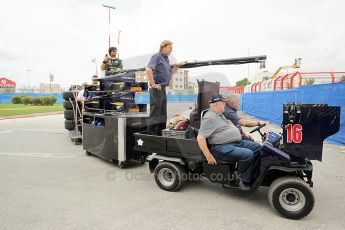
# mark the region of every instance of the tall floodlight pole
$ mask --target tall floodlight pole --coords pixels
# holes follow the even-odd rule
[[[117,48],[118,52],[117,51],[118,57],[119,58],[120,58],[119,51],[120,40],[120,36],[121,30],[119,30],[118,35],[118,44]]]
[[[30,86],[30,75],[31,69],[26,69],[26,70],[28,74],[28,90],[29,92],[31,87]]]
[[[108,8],[108,18],[109,26],[108,24],[109,29],[108,27],[109,33],[109,48],[110,46],[110,42],[111,44],[110,39],[110,21],[111,23],[110,16],[110,10],[113,9],[117,9],[115,7],[103,4],[102,5],[103,7]]]
[[[97,65],[96,58],[94,58],[91,60],[95,65],[95,73],[97,77],[98,75],[98,66]]]

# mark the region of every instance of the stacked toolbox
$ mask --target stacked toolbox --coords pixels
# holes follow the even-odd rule
[[[144,81],[139,81],[137,77],[138,72],[130,71],[96,79],[100,83],[96,86],[90,86],[86,88],[86,95],[88,100],[85,104],[85,111],[83,114],[83,147],[87,154],[95,155],[112,162],[116,162],[121,167],[126,166],[127,162],[131,160],[143,161],[143,156],[139,153],[133,152],[134,140],[133,133],[147,130],[147,119],[149,115],[148,105],[140,101],[140,94],[144,93],[148,91],[148,83]]]

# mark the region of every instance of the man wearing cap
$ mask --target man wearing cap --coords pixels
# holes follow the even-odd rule
[[[224,116],[229,120],[241,130],[244,137],[250,140],[254,140],[253,136],[249,133],[242,130],[241,126],[250,127],[265,125],[266,124],[264,121],[260,121],[247,119],[240,118],[237,113],[240,103],[240,94],[230,93],[226,95],[226,98],[227,102],[225,107]]]
[[[253,170],[258,168],[259,157],[261,145],[255,142],[242,139],[239,129],[229,120],[228,120],[223,116],[226,100],[220,95],[212,97],[209,102],[210,104],[210,109],[203,112],[199,131],[197,139],[199,146],[207,160],[208,164],[217,164],[216,158],[226,161],[239,161],[237,173],[239,177],[240,181],[239,185],[242,190],[250,190],[250,185],[253,181]]]
[[[180,65],[187,63],[185,62],[179,63],[171,66],[168,58],[172,51],[172,42],[168,40],[164,40],[160,45],[159,52],[152,56],[146,68],[146,75],[149,83],[151,87],[149,90],[150,96],[150,117],[148,121],[148,135],[162,135],[162,130],[166,128],[167,116],[167,106],[166,87],[168,87],[172,76],[175,74]]]
[[[110,57],[106,54],[102,64],[101,65],[101,70],[104,71],[105,71],[105,76],[113,75],[122,70],[123,67],[121,59],[117,58],[117,48],[115,47],[110,47],[108,50]]]

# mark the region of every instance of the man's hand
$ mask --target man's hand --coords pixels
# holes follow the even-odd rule
[[[179,67],[183,65],[189,63],[187,61],[183,61],[181,62],[180,62],[176,64],[175,65],[175,66]]]
[[[179,67],[177,65],[173,65],[173,68],[171,70],[172,75],[176,73]]]
[[[255,141],[254,140],[253,136],[249,133],[244,131],[242,131],[242,133],[247,139],[251,140]]]
[[[216,161],[212,154],[208,154],[206,157],[208,164],[215,165],[218,163]]]
[[[173,65],[173,68],[171,70],[171,75],[174,75],[177,71],[180,66],[186,64],[187,62],[188,61],[184,61]]]
[[[215,165],[213,164],[217,164],[217,163],[214,157],[213,156],[210,152],[207,146],[207,142],[205,138],[203,136],[199,135],[198,134],[197,140],[200,148],[202,152],[207,160],[208,164]]]
[[[265,126],[267,124],[263,121],[258,121],[258,126]]]
[[[161,89],[161,85],[159,84],[155,84],[151,87],[157,89],[159,92]]]
[[[106,54],[103,62],[107,62],[109,59],[109,58],[108,54]]]

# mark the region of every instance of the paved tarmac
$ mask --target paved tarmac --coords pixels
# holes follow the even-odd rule
[[[261,188],[252,195],[238,190],[223,189],[220,185],[206,181],[188,182],[179,192],[167,192],[159,189],[148,169],[148,165],[132,165],[124,170],[94,156],[86,156],[81,145],[74,145],[64,129],[63,114],[37,117],[0,120],[0,229],[33,229],[37,230],[62,229],[206,229],[314,229],[345,229],[345,148],[331,144],[324,144],[323,162],[314,161],[314,193],[316,202],[313,212],[305,218],[297,221],[283,218],[272,210],[267,199],[267,188]],[[169,104],[169,114],[187,109],[189,104]],[[269,125],[269,129],[280,130],[277,126]]]

